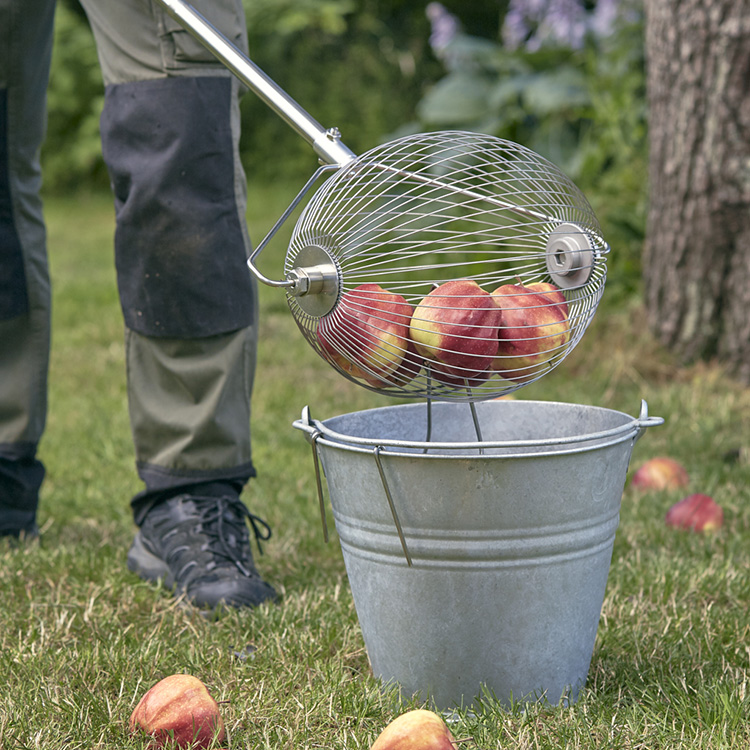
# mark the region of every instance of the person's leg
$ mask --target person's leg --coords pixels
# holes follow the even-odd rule
[[[245,222],[245,178],[239,158],[239,85],[229,72],[149,0],[83,0],[96,40],[106,86],[101,126],[103,153],[112,181],[117,219],[115,246],[119,292],[125,322],[128,393],[138,472],[146,488],[133,499],[134,517],[139,530],[128,558],[129,567],[147,579],[163,578],[200,604],[255,605],[276,593],[255,573],[245,521],[249,516],[257,537],[269,534],[238,500],[242,487],[254,473],[250,437],[250,398],[255,364],[257,307],[255,282],[245,262],[250,249]],[[241,47],[247,46],[241,0],[204,1],[193,4]]]
[[[46,95],[51,55],[55,0],[0,0],[0,200],[0,536],[35,535],[39,491],[44,475],[44,467],[35,455],[45,426],[50,337],[50,290],[46,250],[46,237],[39,191],[41,183],[39,152],[46,131]]]

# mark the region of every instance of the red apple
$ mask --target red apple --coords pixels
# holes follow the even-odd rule
[[[401,384],[412,373],[413,367],[400,369],[407,352],[409,341],[409,326],[413,309],[402,296],[387,291],[377,284],[367,283],[345,292],[335,308],[318,322],[317,338],[327,358],[343,371],[376,387],[388,384],[396,371]]]
[[[196,677],[185,674],[175,674],[163,679],[146,692],[131,715],[129,724],[130,732],[142,731],[155,738],[151,745],[157,748],[172,747],[199,749],[206,748],[215,741],[221,742],[226,738],[225,730],[217,702],[212,698],[204,684]]]
[[[383,378],[383,385],[393,385],[402,386],[407,385],[418,375],[422,368],[423,364],[423,359],[417,352],[414,343],[409,339],[401,364],[393,371]]]
[[[456,750],[457,744],[442,717],[435,713],[424,709],[415,709],[400,715],[384,728],[371,747],[371,750]]]
[[[498,330],[501,312],[493,302],[491,296],[473,280],[462,279],[445,282],[429,293],[415,309],[410,326],[410,335],[418,353],[426,359],[432,367],[437,366],[438,371],[451,378],[470,379],[487,370],[497,352],[498,342]]]
[[[666,525],[698,531],[711,531],[720,528],[723,524],[723,510],[710,496],[703,494],[693,494],[686,497],[671,507],[666,514]]]
[[[481,372],[468,371],[463,368],[450,367],[445,365],[437,364],[433,364],[431,368],[431,375],[439,382],[454,388],[476,387],[482,384],[493,375],[493,372],[488,368]]]
[[[562,291],[553,284],[546,282],[537,282],[527,285],[528,289],[540,294],[561,308],[567,317],[569,314],[567,301]]]
[[[537,376],[549,367],[550,360],[562,352],[570,337],[567,303],[561,291],[552,285],[540,282],[527,287],[522,284],[506,284],[492,292],[492,298],[502,312],[497,355],[490,366],[504,378],[523,383]]]
[[[663,490],[674,489],[687,486],[688,482],[688,474],[682,465],[673,459],[666,457],[655,457],[642,464],[632,477],[632,486],[642,490]]]

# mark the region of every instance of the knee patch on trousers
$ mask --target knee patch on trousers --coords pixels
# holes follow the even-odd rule
[[[254,283],[245,261],[248,251],[243,223],[244,199],[238,203],[234,137],[231,124],[234,90],[229,77],[174,77],[107,86],[101,127],[103,150],[113,187],[117,220],[115,247],[119,292],[126,325],[135,332],[154,337],[192,338],[216,335],[251,325],[254,320]]]

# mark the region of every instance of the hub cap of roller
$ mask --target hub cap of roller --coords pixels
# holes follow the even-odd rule
[[[340,283],[340,273],[337,265],[332,255],[325,249],[318,245],[311,244],[301,249],[294,260],[290,277],[295,282],[290,291],[291,295],[295,297],[298,305],[307,314],[314,317],[321,317],[329,312],[335,305],[339,297]]]

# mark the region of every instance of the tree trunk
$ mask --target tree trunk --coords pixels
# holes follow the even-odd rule
[[[714,358],[722,359],[743,382],[750,383],[750,0],[645,0],[648,97],[650,112],[650,201],[643,264],[646,302],[649,324],[662,343],[686,361]]]

